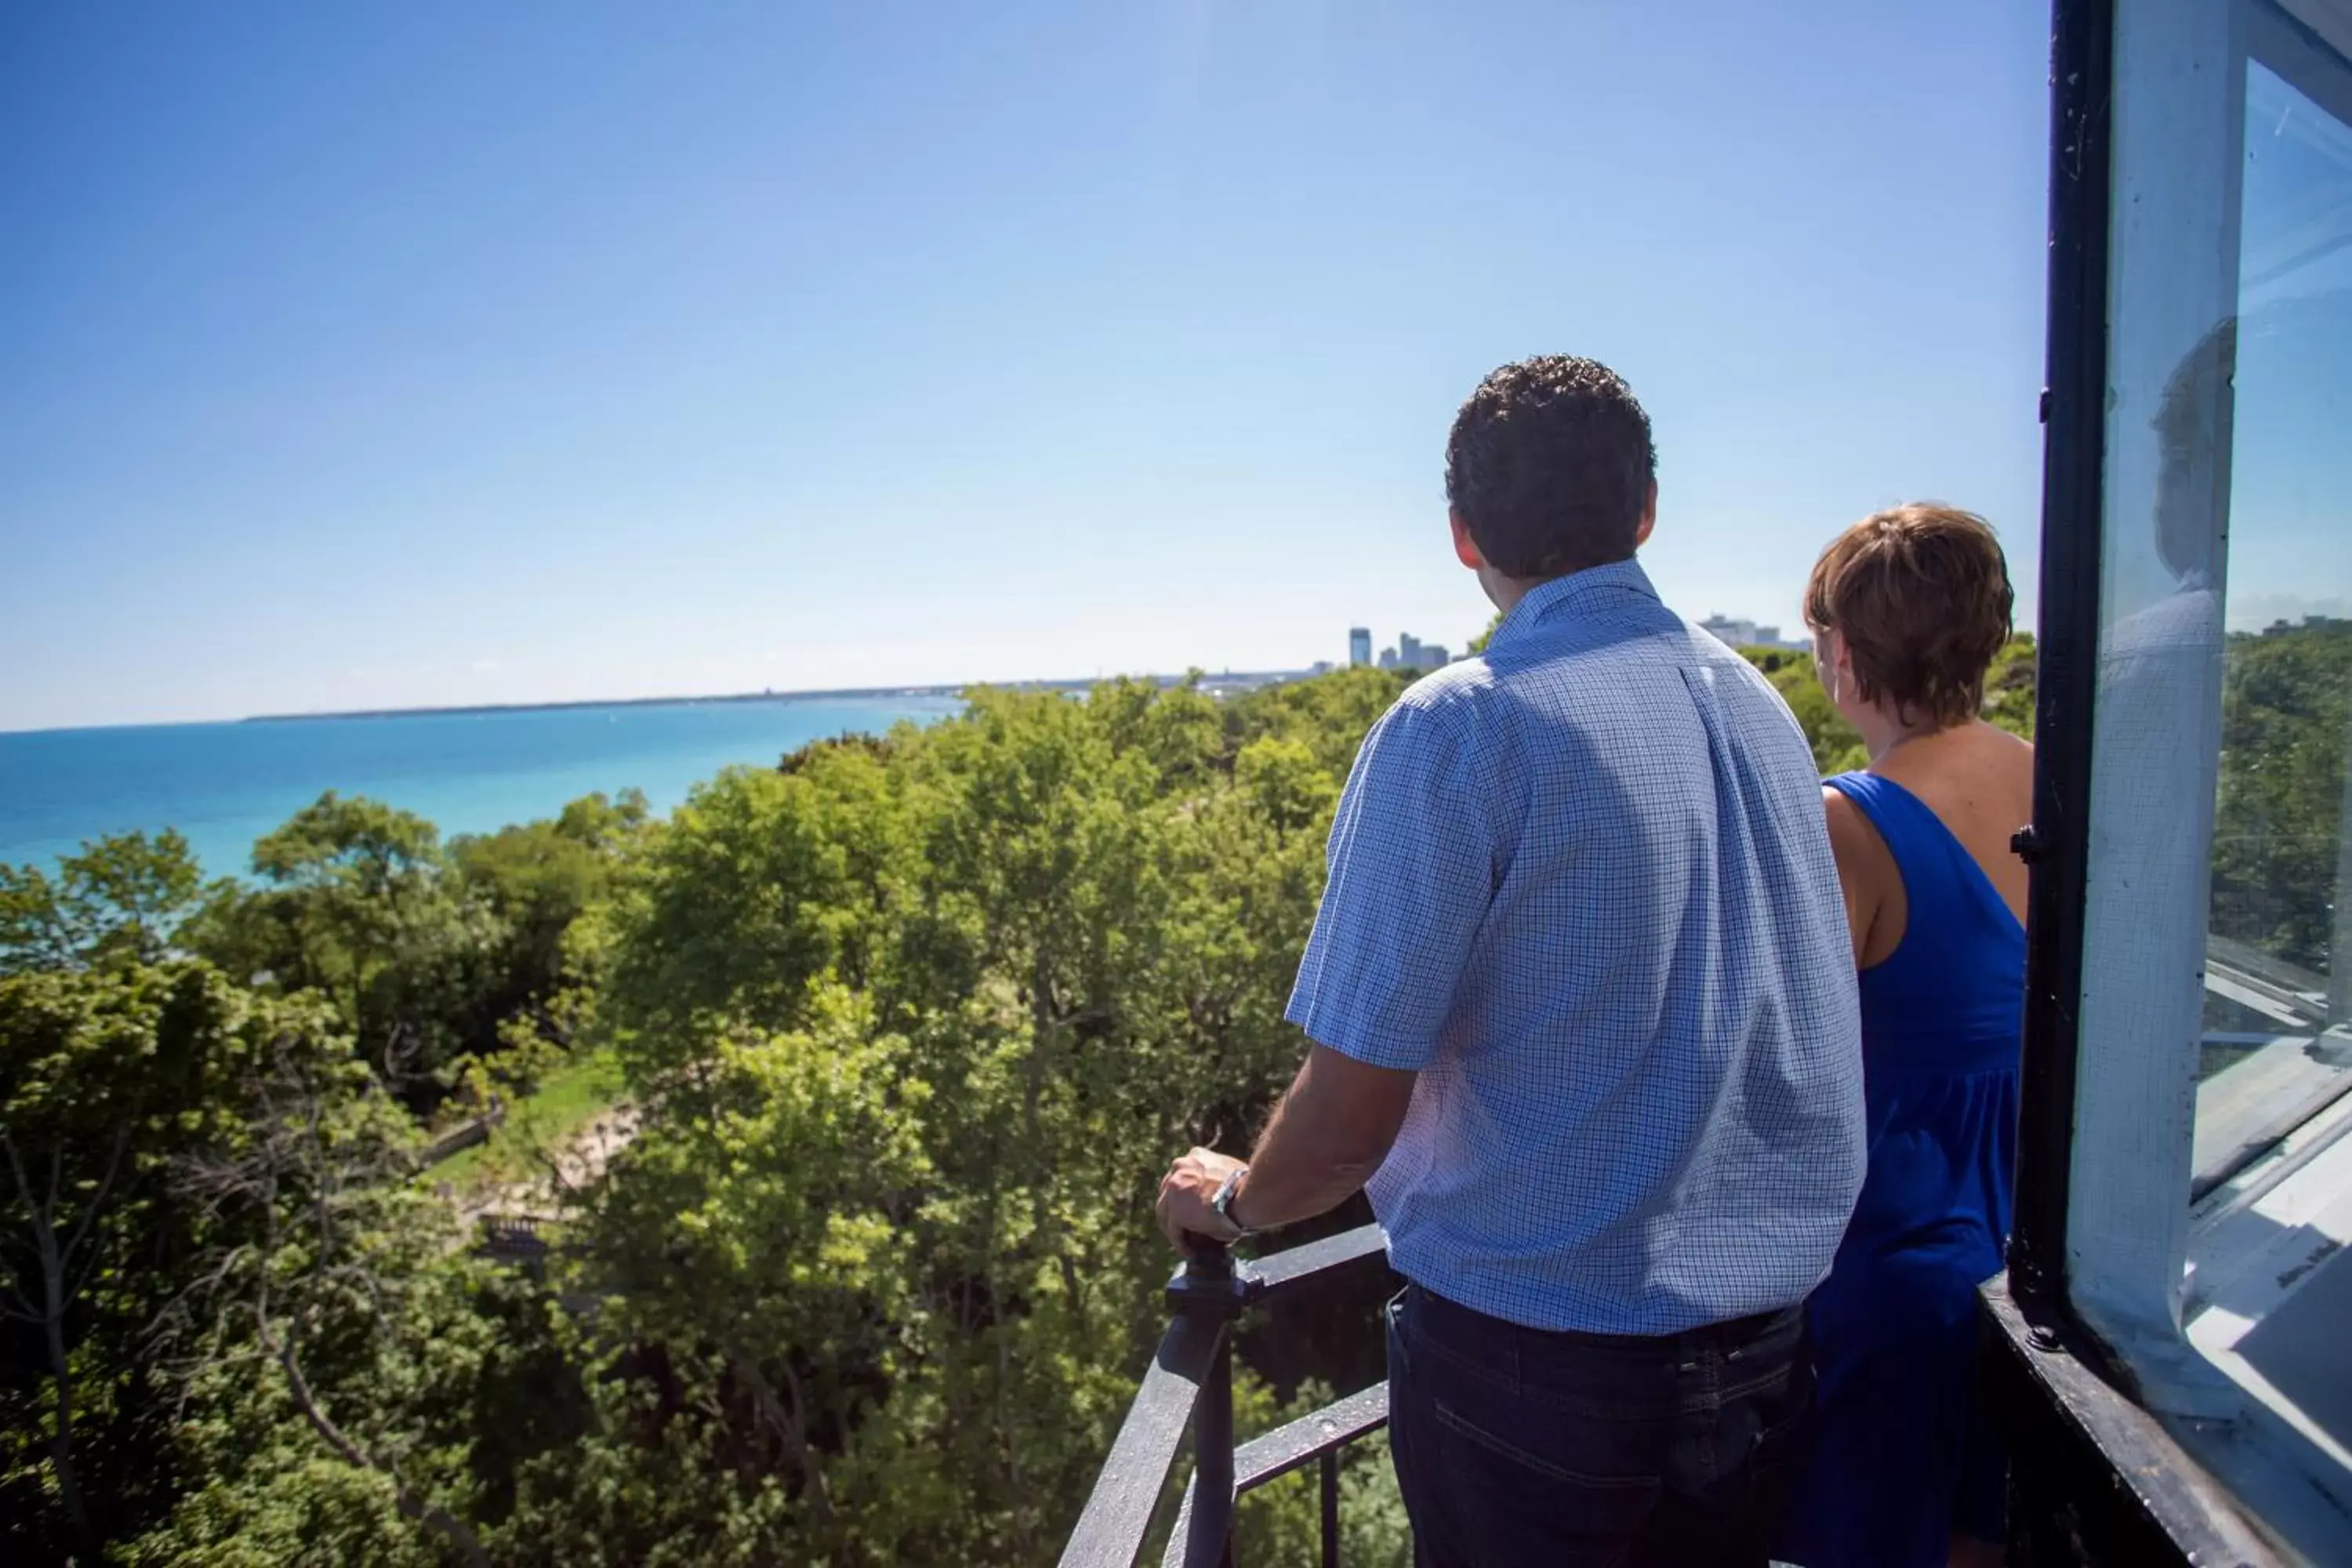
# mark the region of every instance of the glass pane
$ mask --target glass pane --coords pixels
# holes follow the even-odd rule
[[[2244,66],[2244,130],[2233,400],[2228,398],[2228,522],[2221,721],[2196,1163],[2200,1191],[2313,1113],[2344,1087],[2352,1063],[2352,809],[2346,761],[2352,752],[2352,127],[2259,59]],[[2210,370],[2228,377],[2230,344],[2216,341]]]

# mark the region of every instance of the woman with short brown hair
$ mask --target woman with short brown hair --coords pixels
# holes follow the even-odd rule
[[[1868,768],[1826,781],[1825,804],[1859,972],[1870,1157],[1864,1190],[1831,1272],[1808,1306],[1820,1379],[1817,1439],[1787,1509],[1783,1556],[1808,1568],[1925,1568],[1996,1561],[2002,1527],[2004,1462],[1974,1400],[1975,1287],[2001,1268],[2010,1218],[2023,991],[2025,869],[2009,845],[2032,811],[2032,747],[1980,718],[1987,669],[2010,636],[2013,597],[1998,538],[1979,516],[1939,505],[1915,502],[1868,517],[1834,540],[1816,563],[1804,599],[1824,689],[1865,742]]]

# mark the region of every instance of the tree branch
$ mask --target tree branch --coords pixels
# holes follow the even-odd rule
[[[99,1212],[103,1207],[121,1168],[122,1158],[129,1145],[132,1129],[128,1121],[119,1125],[104,1173],[96,1191],[92,1194],[73,1236],[67,1243],[60,1255],[61,1267],[68,1264],[89,1233]]]
[[[403,1515],[439,1531],[475,1568],[491,1568],[491,1559],[474,1532],[446,1509],[424,1498],[411,1487],[393,1462],[361,1447],[331,1418],[307,1381],[291,1339],[278,1340],[264,1326],[261,1343],[269,1350],[286,1374],[289,1389],[298,1411],[326,1443],[348,1463],[385,1476],[394,1487],[396,1504]]]
[[[41,1279],[42,1299],[37,1315],[28,1320],[42,1326],[56,1403],[49,1458],[62,1503],[73,1531],[86,1542],[94,1559],[100,1544],[81,1494],[72,1450],[75,1394],[71,1365],[64,1338],[65,1273],[53,1224],[62,1168],[62,1144],[52,1150],[49,1194],[46,1203],[37,1203],[13,1136],[0,1128],[0,1144],[31,1216]]]

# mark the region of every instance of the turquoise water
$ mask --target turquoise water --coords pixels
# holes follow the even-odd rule
[[[853,732],[880,733],[902,718],[926,723],[958,710],[955,700],[912,697],[888,700],[815,699],[160,726],[0,733],[0,862],[47,864],[88,838],[112,833],[175,827],[187,837],[209,875],[244,873],[253,842],[326,790],[373,797],[430,818],[446,835],[481,831],[553,814],[568,801],[591,792],[641,788],[656,812],[681,803],[691,785],[731,763],[768,765],[809,741]]]

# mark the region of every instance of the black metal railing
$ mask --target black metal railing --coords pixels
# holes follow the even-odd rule
[[[1231,1535],[1236,1503],[1249,1490],[1316,1462],[1321,1479],[1321,1562],[1328,1568],[1338,1563],[1339,1449],[1387,1424],[1387,1384],[1377,1384],[1237,1447],[1234,1443],[1232,1357],[1235,1327],[1248,1310],[1308,1284],[1360,1272],[1370,1284],[1385,1279],[1385,1239],[1378,1226],[1370,1225],[1255,1259],[1236,1260],[1223,1247],[1205,1248],[1181,1266],[1167,1288],[1173,1316],[1061,1559],[1062,1568],[1131,1568],[1144,1549],[1189,1425],[1196,1463],[1180,1504],[1163,1560],[1168,1568],[1211,1568],[1232,1562]]]
[[[539,1215],[492,1214],[480,1216],[478,1249],[485,1257],[499,1260],[535,1265],[542,1262],[551,1249]]]

